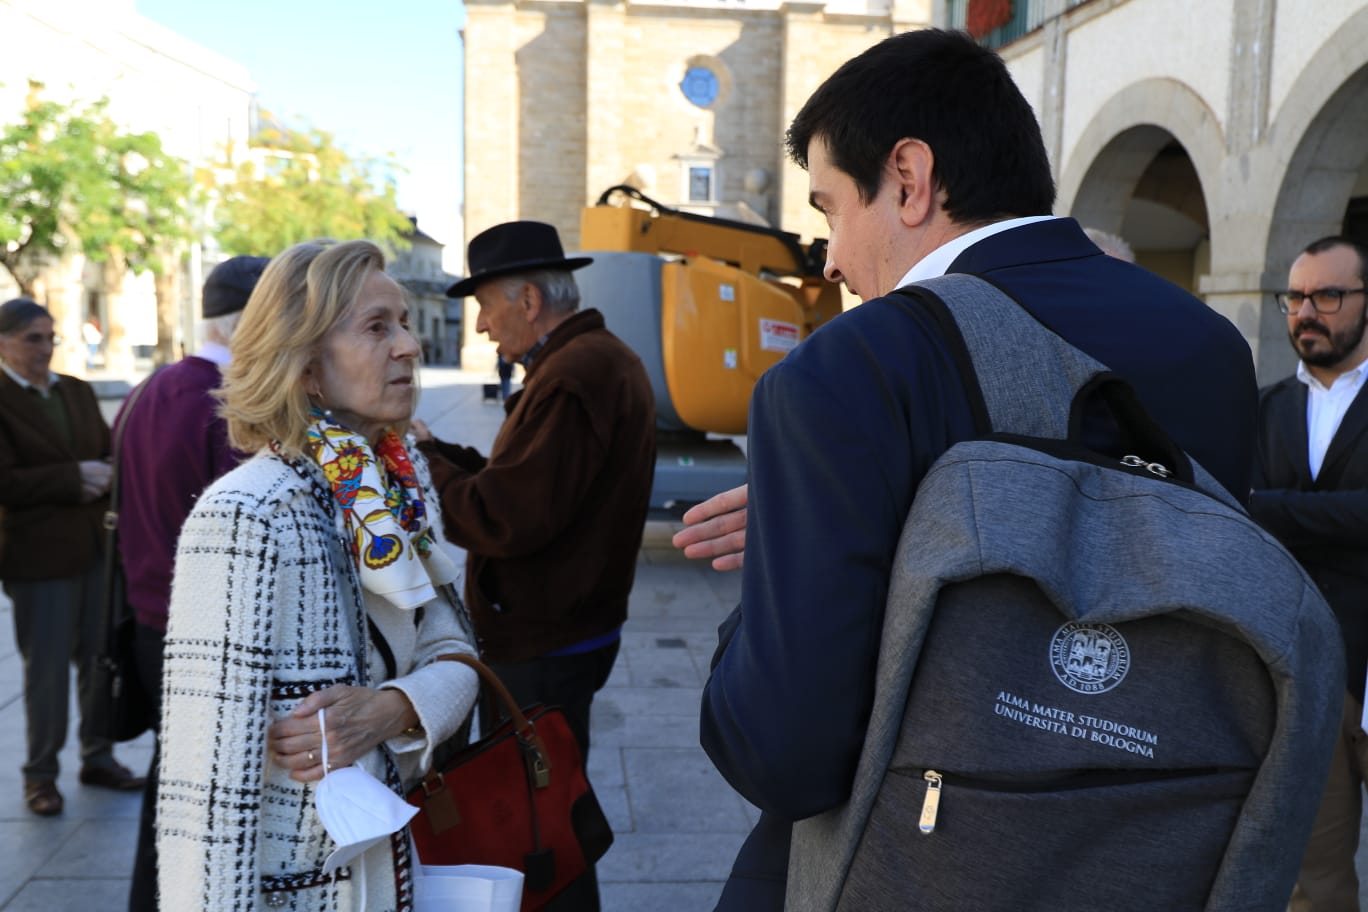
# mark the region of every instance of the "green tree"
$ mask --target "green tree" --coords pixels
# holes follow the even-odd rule
[[[272,255],[300,241],[322,238],[342,240],[364,238],[379,244],[390,252],[407,248],[412,224],[397,207],[393,182],[377,180],[376,172],[396,169],[389,159],[354,158],[337,146],[331,133],[315,129],[300,131],[270,125],[256,136],[248,159],[236,163],[230,158],[204,179],[217,197],[214,234],[224,251],[231,255]],[[263,114],[263,121],[270,123],[270,116]]]
[[[107,115],[107,98],[87,105],[65,105],[41,98],[41,84],[31,83],[28,101],[20,118],[0,129],[0,262],[26,295],[32,296],[41,270],[69,252],[79,251],[92,260],[110,265],[118,282],[124,269],[151,270],[160,278],[173,275],[176,252],[190,236],[189,203],[191,184],[188,165],[165,152],[155,132],[125,133]],[[174,283],[158,280],[158,355],[170,356],[174,323]]]

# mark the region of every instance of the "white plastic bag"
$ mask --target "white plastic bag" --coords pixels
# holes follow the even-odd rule
[[[414,878],[414,912],[519,912],[524,874],[511,868],[479,865],[456,865],[444,866],[416,864]]]

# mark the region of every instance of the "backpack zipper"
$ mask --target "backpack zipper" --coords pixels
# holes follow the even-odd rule
[[[1218,774],[1230,770],[1222,767],[1198,768],[1152,771],[1136,770],[1095,771],[1066,779],[1033,783],[1004,781],[950,776],[951,782],[974,790],[1024,793],[1052,791],[1065,791],[1103,786],[1137,784],[1172,779]],[[948,775],[933,769],[926,769],[922,777],[927,785],[919,822],[919,830],[924,836],[935,833],[942,795],[942,790]]]
[[[919,822],[920,832],[924,835],[929,835],[934,832],[939,809],[943,778],[936,770],[928,770],[922,775],[927,784],[927,790]]]

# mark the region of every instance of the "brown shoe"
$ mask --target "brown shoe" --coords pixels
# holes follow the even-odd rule
[[[122,791],[142,790],[146,782],[145,777],[135,776],[130,770],[115,762],[112,766],[82,767],[78,778],[82,784]]]
[[[63,809],[63,797],[57,789],[54,780],[26,780],[24,786],[24,799],[30,811],[35,814],[42,816],[52,816],[60,814]]]

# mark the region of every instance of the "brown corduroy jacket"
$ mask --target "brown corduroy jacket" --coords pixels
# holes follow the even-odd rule
[[[614,630],[625,621],[653,478],[655,457],[654,398],[649,379],[639,357],[607,330],[598,310],[579,312],[558,326],[532,361],[523,389],[506,400],[507,417],[487,459],[472,448],[437,441],[418,444],[429,460],[449,540],[468,550],[466,596],[483,658],[495,662],[525,661]]]
[[[65,403],[72,429],[73,443],[68,446],[32,394],[0,370],[0,505],[3,509],[3,550],[0,554],[0,580],[30,581],[74,577],[87,570],[103,549],[102,519],[109,502],[105,497],[82,505],[79,461],[108,458],[110,451],[110,435],[91,385],[76,378],[60,374],[51,392]]]

